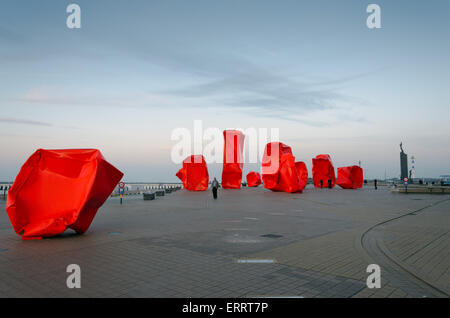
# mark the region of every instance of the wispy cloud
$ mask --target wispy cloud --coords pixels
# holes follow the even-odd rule
[[[315,112],[323,112],[333,109],[348,113],[353,105],[360,105],[362,101],[350,96],[341,93],[340,86],[373,74],[375,71],[364,72],[339,76],[332,78],[320,78],[296,74],[289,74],[276,69],[274,65],[260,64],[229,49],[222,51],[208,47],[197,48],[185,43],[175,41],[158,46],[148,46],[132,37],[126,40],[129,45],[124,46],[127,53],[152,64],[192,76],[193,80],[200,84],[164,90],[152,93],[161,94],[171,98],[176,97],[186,99],[185,103],[190,102],[205,105],[226,106],[260,117],[273,117],[279,119],[297,121],[301,119],[307,125],[322,126],[328,124],[324,121],[303,118]],[[349,120],[356,117],[344,115]],[[294,65],[293,69],[298,69],[300,65]],[[287,71],[292,73],[291,69]]]
[[[175,90],[166,91],[165,94],[194,98],[211,99],[220,104],[237,108],[257,116],[270,117],[286,120],[302,121],[305,125],[320,126],[327,125],[327,121],[314,120],[301,118],[314,112],[330,110],[346,110],[341,106],[362,102],[350,96],[345,95],[338,92],[336,85],[363,77],[366,74],[359,74],[338,79],[326,80],[320,82],[304,80],[300,81],[294,78],[252,66],[245,71],[219,79],[211,80],[202,84]]]
[[[53,126],[52,124],[45,122],[40,121],[32,120],[17,118],[4,117],[0,117],[0,122],[4,123],[15,124],[31,125],[36,126]]]
[[[38,89],[33,89],[26,92],[23,96],[16,99],[16,101],[27,103],[32,103],[56,105],[75,105],[80,104],[79,97],[75,98],[69,98],[61,96],[61,94],[51,91],[47,89],[37,88]]]
[[[167,107],[176,107],[182,103],[181,98],[177,98],[140,91],[132,92],[127,91],[126,94],[119,92],[107,92],[101,91],[97,93],[86,92],[82,95],[73,93],[70,89],[58,89],[54,87],[36,87],[25,92],[17,97],[7,99],[8,102],[27,105],[34,104],[41,106],[47,106],[59,108],[82,108],[121,109],[141,109]],[[64,128],[75,128],[70,126]]]

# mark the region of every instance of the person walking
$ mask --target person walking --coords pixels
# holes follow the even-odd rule
[[[323,179],[321,179],[320,182],[320,188],[323,188]]]
[[[374,187],[376,191],[377,189],[377,179],[374,179]]]
[[[331,189],[332,187],[332,180],[330,179],[328,179],[328,188]]]
[[[215,199],[217,199],[217,191],[220,185],[219,184],[216,178],[215,177],[212,183],[212,187],[213,197]]]

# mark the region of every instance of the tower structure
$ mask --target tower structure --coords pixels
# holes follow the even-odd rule
[[[402,141],[400,144],[400,151],[401,149],[400,156],[400,170],[401,172],[400,177],[402,181],[405,177],[408,177],[408,166],[407,155],[404,151],[402,147]]]

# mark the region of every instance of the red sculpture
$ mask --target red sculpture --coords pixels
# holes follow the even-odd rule
[[[224,136],[224,150],[222,178],[222,187],[225,189],[239,189],[241,186],[243,163],[243,152],[244,140],[245,136],[242,132],[235,130],[224,130],[223,134]]]
[[[203,191],[207,190],[209,181],[209,176],[206,161],[202,155],[191,155],[186,158],[183,162],[183,167],[175,174],[182,182],[185,189],[192,191]]]
[[[246,177],[248,187],[255,187],[259,186],[262,182],[261,179],[261,175],[257,172],[252,171],[248,173]]]
[[[329,155],[319,155],[312,159],[313,166],[312,170],[313,176],[313,182],[315,187],[329,187],[328,180],[331,180],[331,187],[335,187],[335,173],[333,164]]]
[[[300,162],[296,162],[295,165],[297,172],[299,180],[299,184],[302,191],[307,184],[308,180],[308,173],[306,165],[304,162],[298,161]]]
[[[283,143],[277,142],[271,142],[266,145],[262,163],[262,178],[264,185],[264,187],[273,191],[283,191],[292,193],[295,192],[301,192],[306,184],[304,180],[305,176],[306,166],[304,171],[300,161],[297,165],[295,162],[295,158],[292,154],[291,148]],[[306,182],[307,180],[307,171],[306,173]]]
[[[91,149],[49,150],[38,149],[25,163],[20,170],[8,194],[6,210],[16,233],[24,239],[39,239],[56,235],[63,233],[68,227],[81,234],[87,230],[99,209],[109,196],[124,174],[106,161],[99,150]]]
[[[337,179],[336,183],[341,187],[345,189],[353,189],[362,188],[363,184],[363,169],[358,166],[349,166],[345,167],[339,167],[337,170]]]

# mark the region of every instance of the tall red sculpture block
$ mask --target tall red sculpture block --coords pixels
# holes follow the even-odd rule
[[[334,187],[336,178],[335,177],[335,173],[333,164],[329,155],[325,155],[321,154],[323,155],[319,155],[312,159],[313,169],[312,167],[313,178],[313,182],[315,187],[321,187],[321,179],[323,182],[323,187],[328,187],[328,180],[331,180],[331,186]]]
[[[84,233],[90,225],[98,210],[109,196],[124,174],[106,161],[99,150],[90,149],[47,150],[38,149],[24,164],[16,178],[13,185],[8,193],[6,210],[15,232],[23,237],[21,239],[36,239],[53,236],[62,233],[69,227],[79,233]]]
[[[236,130],[226,130],[223,132],[224,138],[224,155],[223,159],[222,182],[222,187],[225,189],[239,189],[241,186],[242,177],[243,161],[243,151],[245,135],[241,132]]]
[[[283,191],[291,193],[297,192],[301,192],[305,186],[307,181],[307,173],[306,166],[300,162],[296,163],[290,147],[280,142],[271,142],[266,145],[262,163],[262,178],[264,187],[273,191]],[[305,172],[306,174],[306,183],[305,180]]]
[[[261,179],[261,175],[257,172],[252,171],[248,173],[246,177],[248,187],[255,187],[259,186],[262,182]]]
[[[186,158],[183,162],[183,167],[175,175],[182,181],[184,188],[190,191],[203,191],[207,190],[209,182],[209,176],[206,161],[202,155],[191,155]]]
[[[337,177],[336,184],[345,189],[355,189],[362,188],[363,184],[363,169],[358,166],[348,166],[346,167],[339,167],[337,170]]]

